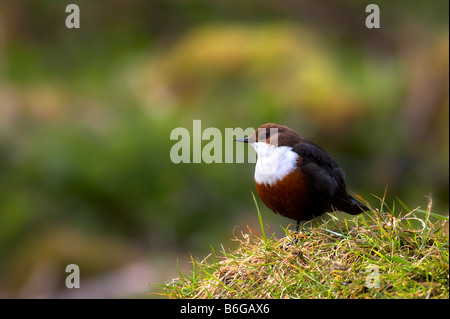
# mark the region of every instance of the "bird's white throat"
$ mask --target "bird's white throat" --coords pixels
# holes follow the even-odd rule
[[[250,144],[255,150],[258,156],[255,169],[255,181],[259,184],[274,185],[277,181],[282,179],[291,172],[296,169],[297,165],[298,154],[293,151],[291,147],[287,146],[276,146],[270,145],[264,142],[255,142]]]

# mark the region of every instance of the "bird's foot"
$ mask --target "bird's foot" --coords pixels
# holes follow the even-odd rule
[[[299,237],[304,237],[303,233],[295,232],[292,237],[293,237],[291,241],[288,243],[283,245],[282,248],[283,250],[287,250],[292,246],[297,246],[299,243]]]

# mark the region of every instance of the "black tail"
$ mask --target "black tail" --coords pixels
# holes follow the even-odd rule
[[[332,206],[337,210],[342,211],[352,215],[357,215],[369,210],[369,208],[352,197],[351,195],[347,194],[348,196],[346,199],[340,200],[334,205]]]

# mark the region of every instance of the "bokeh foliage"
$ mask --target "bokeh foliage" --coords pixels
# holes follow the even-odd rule
[[[266,122],[275,122],[289,126],[329,151],[345,171],[350,189],[370,201],[372,194],[382,194],[387,186],[390,198],[397,196],[412,207],[427,204],[424,195],[433,194],[435,213],[448,214],[449,141],[448,136],[448,1],[410,1],[407,6],[400,1],[379,1],[382,17],[382,29],[369,30],[364,27],[365,5],[363,1],[344,0],[338,1],[246,1],[168,0],[146,1],[77,1],[81,11],[81,29],[72,31],[64,27],[66,1],[4,1],[0,6],[0,281],[0,295],[19,290],[37,264],[48,263],[67,264],[66,259],[76,260],[95,274],[117,266],[121,255],[124,263],[137,256],[153,256],[162,251],[207,251],[210,244],[226,240],[235,226],[257,222],[250,193],[253,189],[253,164],[173,164],[169,159],[171,129],[184,126],[191,132],[193,119],[202,119],[202,128],[256,127]],[[93,251],[111,251],[110,257],[93,258],[96,254],[75,254],[69,258],[52,247],[60,241],[82,246],[79,251],[90,251],[90,241],[98,243]],[[275,226],[288,223],[266,210],[266,216]],[[101,260],[104,267],[92,267]]]

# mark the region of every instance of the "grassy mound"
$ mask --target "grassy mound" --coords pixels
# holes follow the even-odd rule
[[[449,285],[448,230],[444,225],[449,219],[431,212],[431,202],[426,210],[416,209],[411,211],[400,200],[401,212],[395,213],[395,203],[389,208],[381,198],[381,207],[351,219],[338,218],[336,214],[329,214],[329,218],[313,228],[311,223],[304,224],[298,235],[286,229],[286,237],[277,240],[274,235],[267,237],[261,220],[261,234],[249,229],[249,233],[241,235],[239,246],[235,251],[228,252],[224,250],[218,255],[214,250],[203,260],[193,260],[193,270],[191,274],[184,274],[163,286],[164,294],[172,298],[449,298]]]

